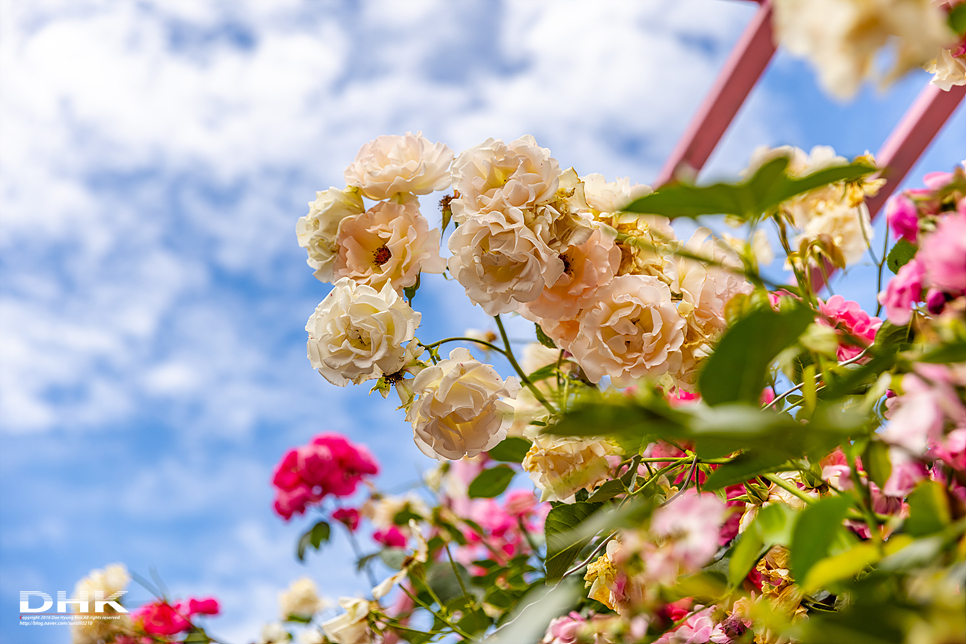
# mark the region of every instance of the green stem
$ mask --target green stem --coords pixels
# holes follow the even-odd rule
[[[882,256],[881,260],[878,262],[877,283],[877,305],[875,315],[878,316],[881,312],[883,304],[878,300],[878,293],[882,292],[883,269],[886,262],[889,239],[889,226],[887,222],[884,228],[884,240]]]
[[[464,597],[472,603],[472,598],[468,592],[460,572],[452,556],[448,543],[444,543],[444,547],[454,573],[458,581]]]
[[[774,474],[763,474],[762,477],[789,492],[807,504],[811,504],[815,502],[815,499],[804,493],[794,485],[789,483],[780,477]]]
[[[428,611],[457,634],[470,641],[477,641],[471,636],[454,624],[446,617],[435,611],[428,605],[424,602],[420,600],[404,586],[400,585],[400,588],[412,599],[414,603],[420,606]],[[428,584],[425,584],[428,590]]]
[[[552,414],[556,414],[557,410],[549,403],[543,395],[528,378],[516,360],[513,354],[510,343],[500,316],[496,315],[494,318],[498,327],[502,340],[505,346],[505,351],[502,352],[520,377],[522,383],[529,389],[536,399],[539,402]]]
[[[489,349],[499,352],[501,354],[506,355],[505,351],[499,347],[491,343],[481,340],[468,337],[451,337],[426,345],[422,345],[425,349],[430,349],[445,343],[457,341],[474,343],[485,346]]]

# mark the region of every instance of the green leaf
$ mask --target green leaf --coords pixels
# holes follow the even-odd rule
[[[549,364],[529,374],[528,378],[532,384],[549,378],[554,376],[556,372],[556,364]]]
[[[844,579],[850,579],[867,567],[878,561],[881,557],[880,552],[876,544],[869,542],[863,542],[842,553],[822,559],[814,563],[802,584],[807,593],[836,582]]]
[[[551,338],[545,334],[539,324],[535,324],[536,337],[539,343],[548,348],[555,349],[557,348],[555,344]]]
[[[797,195],[831,183],[856,180],[877,170],[863,163],[855,163],[827,168],[801,178],[791,178],[785,172],[789,161],[789,157],[779,157],[764,164],[747,180],[736,183],[719,183],[709,186],[696,186],[683,183],[672,183],[629,204],[624,210],[628,212],[663,215],[670,218],[685,217],[693,218],[705,215],[724,214],[747,220],[756,218],[782,202]]]
[[[506,490],[515,474],[515,471],[507,465],[502,465],[482,471],[470,484],[468,490],[468,494],[469,498],[492,498],[498,496]]]
[[[331,529],[328,523],[324,521],[319,521],[310,529],[301,535],[297,545],[297,558],[303,562],[306,549],[310,546],[318,550],[323,543],[328,541],[331,533]]]
[[[903,525],[906,532],[916,537],[926,536],[940,531],[950,523],[951,519],[949,504],[944,488],[939,482],[924,480],[918,484],[908,498],[909,508],[909,516]]]
[[[966,35],[966,5],[959,3],[952,7],[948,16],[948,24],[953,31],[961,37]]]
[[[710,474],[702,488],[709,491],[721,489],[728,486],[746,481],[760,474],[788,470],[784,465],[788,459],[782,454],[750,450],[744,453],[740,454],[729,462],[722,465]]]
[[[555,581],[561,579],[582,549],[589,543],[591,537],[573,539],[573,530],[601,507],[602,503],[586,502],[577,502],[570,504],[558,504],[550,510],[544,523],[547,547],[546,568],[546,576],[548,581]]]
[[[757,404],[766,383],[769,366],[781,351],[796,341],[812,321],[812,314],[803,307],[795,307],[786,311],[776,312],[768,308],[757,309],[738,321],[724,334],[699,375],[699,386],[703,399],[711,406],[729,402],[740,401]]]
[[[918,359],[919,362],[923,362],[936,364],[947,363],[957,363],[966,361],[966,341],[959,340],[949,344],[945,344],[931,349]]]
[[[597,502],[604,502],[620,494],[627,493],[624,485],[619,478],[607,481],[598,487],[594,492],[587,500],[592,503]]]
[[[834,542],[844,531],[842,523],[853,504],[848,496],[829,496],[811,504],[802,510],[794,526],[790,548],[790,561],[791,571],[795,579],[805,579],[810,569],[819,561],[827,556]]]
[[[900,268],[908,263],[916,255],[918,248],[907,240],[901,237],[892,248],[888,254],[886,261],[888,267],[893,274],[897,274]]]
[[[530,441],[521,437],[508,437],[501,442],[492,449],[487,452],[490,458],[496,461],[517,463],[521,463],[533,444]]]
[[[862,462],[871,480],[881,488],[884,487],[891,474],[892,469],[888,446],[883,442],[876,440],[871,440],[865,450],[862,457]]]

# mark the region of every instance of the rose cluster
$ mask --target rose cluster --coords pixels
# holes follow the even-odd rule
[[[324,433],[317,436],[308,444],[288,451],[277,466],[272,481],[276,491],[275,511],[287,520],[294,514],[302,514],[309,505],[321,502],[326,496],[345,497],[354,493],[359,483],[378,473],[379,469],[374,459],[365,447],[353,444],[339,434]]]
[[[926,188],[908,190],[890,200],[887,209],[888,223],[895,235],[906,243],[905,247],[911,250],[913,255],[898,271],[879,298],[891,322],[902,325],[909,323],[917,303],[924,302],[928,312],[937,316],[947,310],[951,316],[962,316],[966,310],[966,201],[966,173],[962,166],[951,173],[936,172],[925,175]]]

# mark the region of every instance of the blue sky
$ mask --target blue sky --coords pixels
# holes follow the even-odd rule
[[[18,628],[19,590],[68,591],[89,569],[120,561],[144,575],[155,566],[174,596],[216,594],[226,613],[212,622],[212,632],[233,643],[254,640],[262,623],[276,617],[276,592],[304,573],[315,578],[328,596],[362,593],[367,586],[352,573],[350,549],[338,541],[303,567],[294,558],[294,543],[307,521],[282,522],[271,512],[270,472],[284,450],[324,430],[340,431],[370,446],[385,470],[378,481],[387,488],[405,482],[433,464],[416,450],[401,413],[363,387],[340,389],[328,385],[305,360],[304,323],[328,289],[312,277],[293,230],[315,191],[343,184],[341,172],[362,144],[380,134],[419,130],[459,151],[491,136],[508,139],[530,132],[566,166],[647,183],[655,176],[757,5],[723,0],[628,2],[347,2],[251,1],[0,2],[0,472],[0,640],[33,644],[68,642],[67,628]],[[909,76],[883,94],[868,87],[848,106],[825,98],[806,64],[778,54],[701,177],[735,176],[758,144],[831,145],[846,157],[877,149],[927,79],[923,72]],[[453,283],[428,278],[416,299],[426,342],[488,324]],[[961,107],[911,175],[950,168],[966,154],[966,115]],[[839,292],[872,304],[871,270],[860,265]],[[510,336],[526,338],[530,327],[514,320]],[[424,212],[435,217],[434,199],[423,200]],[[147,593],[134,585],[130,598],[147,600]]]

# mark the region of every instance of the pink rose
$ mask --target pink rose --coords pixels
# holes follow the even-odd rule
[[[876,333],[882,322],[878,317],[871,317],[863,311],[857,302],[845,300],[841,295],[834,295],[824,302],[820,301],[819,306],[821,312],[828,320],[818,320],[823,324],[831,324],[863,342],[859,347],[841,340],[837,352],[837,360],[844,361],[853,358],[874,341]]]
[[[891,229],[896,237],[905,239],[913,244],[917,242],[918,226],[918,212],[913,202],[904,194],[898,194],[888,202],[886,209],[887,220]]]
[[[515,518],[524,518],[528,516],[532,513],[538,502],[536,497],[532,492],[524,490],[519,490],[508,493],[505,503],[505,509],[506,513]]]
[[[404,548],[407,542],[407,538],[397,526],[393,525],[383,530],[377,530],[373,535],[374,540],[388,547],[399,548]]]
[[[160,635],[167,636],[176,634],[189,629],[191,625],[175,608],[162,599],[144,606],[132,613],[131,618],[135,623],[139,623],[145,632],[151,635]]]
[[[956,297],[966,292],[966,214],[954,213],[941,218],[935,231],[926,236],[922,242],[921,251],[917,257],[922,263],[926,284]]]
[[[220,612],[220,606],[218,600],[210,596],[209,598],[199,599],[192,598],[188,600],[188,614],[193,615],[199,614],[206,615],[218,615]]]
[[[351,508],[339,508],[332,513],[332,519],[341,522],[348,528],[350,532],[355,532],[358,528],[360,521],[360,515],[357,509]]]
[[[909,324],[913,304],[921,300],[924,269],[918,256],[899,269],[898,273],[889,283],[886,290],[879,295],[879,300],[885,307],[888,319],[893,323],[899,325]]]

